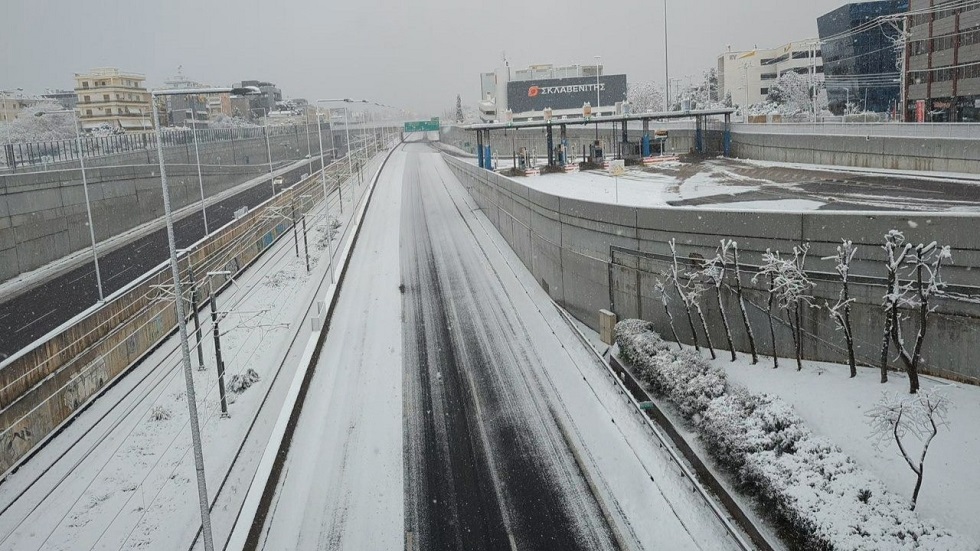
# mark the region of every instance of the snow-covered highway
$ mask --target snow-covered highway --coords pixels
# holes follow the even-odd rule
[[[259,540],[262,549],[412,549],[734,549],[738,546],[712,511],[691,488],[608,378],[593,352],[584,345],[479,211],[436,151],[423,144],[407,144],[394,154],[381,175],[329,329]]]

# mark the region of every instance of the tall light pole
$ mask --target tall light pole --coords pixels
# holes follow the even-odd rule
[[[270,180],[273,190],[273,196],[276,195],[273,165],[273,161],[271,151],[271,147],[268,123],[269,125],[269,112],[268,107],[260,107],[253,109],[261,111],[264,113],[264,122],[263,126],[267,148],[269,168]]]
[[[346,152],[348,160],[350,177],[353,179],[352,153],[350,139],[348,109],[345,105],[344,109],[345,123],[345,128],[346,142],[347,152]]]
[[[596,69],[596,103],[595,116],[598,117],[600,113],[599,114],[600,102],[600,60],[601,56],[595,55],[594,57],[596,61],[595,65]],[[596,138],[597,143],[599,139],[599,134],[598,121],[595,124]]]
[[[96,240],[87,182],[86,170],[80,135],[80,130],[76,114],[74,110],[59,110],[61,111],[41,112],[35,114],[39,117],[49,114],[69,114],[72,120],[75,133],[75,140],[80,166],[90,237],[99,298],[99,302],[104,302],[104,292],[101,277],[99,261],[96,246]]]
[[[316,100],[315,104],[326,103],[332,103],[336,102],[348,104],[356,103],[360,103],[376,105],[380,107],[390,108],[391,107],[364,99],[355,100],[350,98],[338,98],[334,99],[322,99]],[[350,175],[353,179],[353,167],[351,146],[350,142],[349,121],[347,106],[344,107],[345,120],[345,131],[347,143],[347,155]],[[332,128],[331,126],[331,140],[332,138]],[[340,189],[340,185],[338,182],[338,189]]]
[[[157,136],[157,147],[168,242],[176,312],[180,338],[182,363],[185,377],[186,395],[193,446],[205,550],[210,551],[214,549],[208,497],[205,475],[204,462],[189,346],[184,303],[175,240],[174,225],[165,166],[157,106],[157,96],[197,95],[233,92],[230,88],[170,90],[151,91],[151,106],[154,125]],[[254,89],[249,89],[244,93],[254,93]]]
[[[325,170],[325,162],[323,152],[322,132],[320,124],[321,120],[319,114],[319,106],[316,104],[317,114],[317,122],[318,136],[320,151],[321,173],[321,183],[323,192],[324,212],[324,218],[327,225],[327,241],[328,263],[331,279],[331,284],[335,284],[335,276],[332,261],[331,242],[329,224],[329,206],[326,183]],[[342,214],[342,196],[340,200],[341,212]],[[341,188],[338,184],[338,194]],[[328,123],[328,130],[330,128]]]
[[[310,129],[309,112],[307,106],[304,110],[306,122],[306,135],[308,146],[309,172],[312,175],[312,158],[311,141],[309,135]],[[321,149],[322,152],[322,146]]]
[[[669,85],[670,81],[669,72],[668,34],[668,9],[667,0],[664,0],[664,42],[665,64],[665,81],[667,84],[665,111],[670,111],[670,92]]]
[[[203,179],[199,151],[199,147],[197,138],[196,98],[188,98],[191,100],[192,122],[192,134],[195,152],[201,199],[201,207],[205,230],[206,235],[210,233],[209,230],[206,210],[205,195],[203,183]]]

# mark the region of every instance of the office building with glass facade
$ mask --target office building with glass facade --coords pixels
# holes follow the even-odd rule
[[[889,23],[869,24],[881,17],[908,12],[910,0],[886,0],[847,4],[818,18],[818,28],[821,44],[826,86],[831,111],[839,115],[848,109],[887,113],[901,113],[901,83],[902,51],[900,39],[901,20],[895,26]]]

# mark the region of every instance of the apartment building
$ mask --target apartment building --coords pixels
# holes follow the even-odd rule
[[[152,127],[152,118],[150,94],[144,85],[145,75],[121,71],[116,68],[97,68],[85,73],[75,73],[75,92],[78,98],[77,108],[83,130],[88,130],[106,124],[122,130],[139,130]]]
[[[35,104],[39,101],[39,98],[32,96],[23,94],[20,92],[9,92],[0,90],[0,123],[5,123],[13,121],[23,109]]]

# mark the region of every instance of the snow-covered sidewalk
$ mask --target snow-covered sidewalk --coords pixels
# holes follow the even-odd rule
[[[201,524],[178,343],[175,335],[126,375],[0,487],[0,549],[152,548],[172,549],[191,545]],[[306,273],[302,244],[296,258],[292,235],[285,235],[216,300],[219,311],[229,313],[220,320],[222,353],[226,369],[230,418],[221,418],[210,319],[205,308],[201,314],[205,371],[194,371],[210,499],[219,494],[224,509],[214,511],[216,541],[223,542],[231,527],[226,508],[241,500],[244,489],[235,477],[226,478],[247,435],[259,411],[278,411],[281,394],[270,390],[281,380],[289,380],[296,367],[295,343],[305,344],[304,336],[312,332],[308,320],[325,283],[329,284],[328,239],[333,227],[320,206],[308,218],[311,273]],[[349,181],[345,186],[345,206],[341,216],[336,193],[330,195],[330,217],[340,219],[330,249],[336,257],[352,234],[348,227],[351,214]],[[383,158],[383,152],[368,164],[364,174],[374,173]],[[353,186],[359,202],[367,185]],[[267,428],[256,423],[259,434]]]

